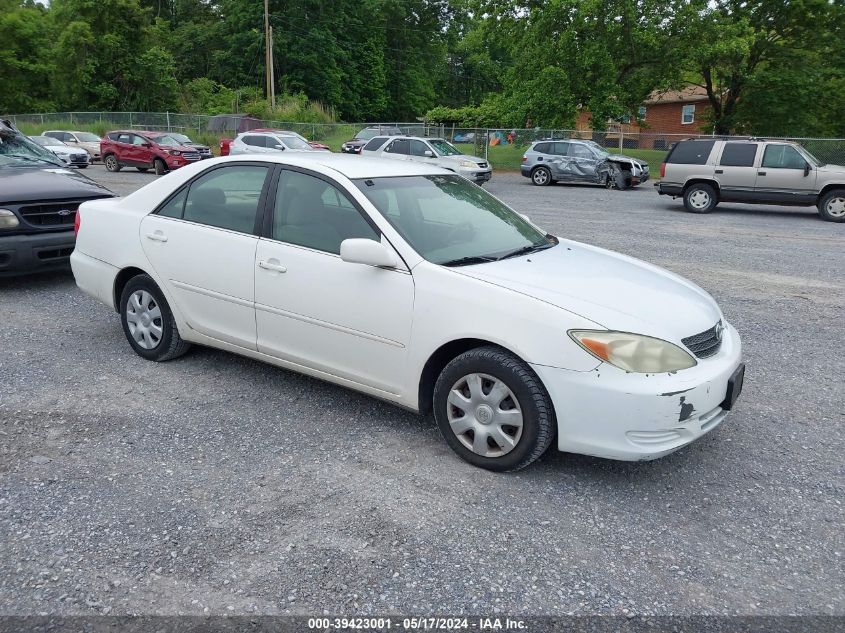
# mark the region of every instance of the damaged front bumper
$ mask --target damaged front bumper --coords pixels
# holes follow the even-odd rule
[[[715,356],[699,360],[696,367],[673,373],[651,374],[628,373],[604,363],[591,372],[580,372],[537,365],[531,365],[547,388],[555,407],[558,426],[558,449],[564,451],[626,461],[649,460],[664,456],[692,442],[718,426],[723,420],[732,402],[727,402],[729,383],[741,366],[741,344],[738,332],[726,323],[721,348]],[[741,387],[741,375],[739,384],[734,386],[734,396]]]

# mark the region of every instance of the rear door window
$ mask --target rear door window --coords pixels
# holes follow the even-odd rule
[[[677,143],[667,157],[665,163],[687,164],[697,164],[701,165],[706,164],[712,150],[716,142],[715,140],[709,141],[681,141]]]
[[[194,181],[190,186],[184,207],[183,216],[184,220],[253,235],[261,195],[268,171],[268,167],[251,165],[232,165],[211,170]]]
[[[401,154],[406,155],[410,154],[410,143],[408,139],[398,139],[390,143],[384,151],[387,153]]]
[[[566,142],[554,142],[553,145],[553,153],[556,155],[564,156],[568,155],[570,143]]]
[[[266,137],[254,135],[248,136],[243,136],[243,143],[250,146],[259,147],[265,147]]]
[[[729,142],[725,144],[719,164],[722,166],[753,167],[758,145],[750,143],[743,143]]]

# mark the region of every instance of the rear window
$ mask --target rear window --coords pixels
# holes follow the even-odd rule
[[[724,166],[753,167],[757,149],[757,144],[729,142],[725,144],[720,161],[720,165]]]
[[[705,164],[716,141],[711,141],[681,141],[676,144],[665,160],[666,163],[687,164]]]
[[[378,149],[382,147],[389,137],[375,137],[368,142],[363,148],[365,150],[373,151]]]

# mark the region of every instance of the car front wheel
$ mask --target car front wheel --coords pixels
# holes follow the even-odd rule
[[[158,158],[154,159],[154,167],[156,175],[164,175],[167,170],[167,166],[164,160]]]
[[[442,435],[451,448],[463,459],[476,466],[498,472],[519,470],[529,465],[545,452],[554,437],[555,415],[550,398],[540,380],[527,364],[501,348],[491,346],[473,349],[452,360],[443,370],[437,380],[434,391],[434,415]]]
[[[539,186],[545,186],[551,184],[552,181],[551,174],[548,168],[544,167],[539,167],[534,170],[531,175],[531,179],[533,184]]]
[[[138,275],[128,282],[121,293],[120,308],[121,320],[125,335],[134,351],[145,359],[160,362],[170,360],[184,354],[189,348],[191,344],[182,340],[171,311],[160,289],[149,275]]]
[[[108,171],[112,172],[116,172],[121,171],[122,167],[119,163],[114,155],[107,155],[104,160],[105,165]]]
[[[718,198],[715,189],[710,185],[703,183],[699,183],[688,186],[683,195],[683,200],[685,208],[689,211],[695,213],[708,213],[714,209],[718,203]]]
[[[824,195],[819,202],[818,207],[820,216],[827,221],[836,222],[845,222],[845,190],[844,189],[833,190]]]

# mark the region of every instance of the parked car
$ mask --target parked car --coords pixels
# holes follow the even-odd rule
[[[624,189],[646,182],[649,178],[649,165],[642,160],[619,154],[614,154],[592,141],[575,139],[559,140],[550,140],[534,141],[522,158],[521,173],[536,185],[543,186],[559,182],[599,184],[603,186]]]
[[[310,152],[317,151],[306,141],[297,135],[285,134],[278,132],[261,132],[251,131],[237,135],[230,147],[230,155],[264,153],[277,153],[281,151],[291,150],[299,152]]]
[[[74,247],[74,225],[78,206],[85,201],[113,196],[109,190],[95,183],[77,171],[67,169],[57,156],[30,140],[18,131],[10,121],[1,120],[0,125],[0,276],[67,268],[71,251]]]
[[[79,288],[117,310],[130,347],[145,360],[166,361],[187,352],[191,342],[220,348],[327,380],[421,412],[432,411],[448,446],[471,464],[497,471],[520,469],[539,457],[554,440],[560,450],[626,460],[654,459],[676,450],[716,428],[735,404],[744,376],[739,335],[706,291],[672,273],[622,255],[546,233],[482,189],[445,169],[411,161],[389,161],[330,154],[281,153],[217,159],[189,166],[122,199],[83,203],[79,234],[71,262]]]
[[[48,136],[31,136],[30,139],[54,154],[61,159],[63,163],[82,169],[87,168],[90,162],[90,157],[88,152],[81,148],[71,147],[67,145],[62,141]]]
[[[486,159],[463,154],[453,145],[443,139],[437,138],[407,137],[389,137],[377,136],[370,140],[364,147],[361,154],[373,157],[388,158],[414,161],[439,166],[461,175],[471,181],[480,184],[489,181],[492,175],[492,168]]]
[[[250,132],[266,132],[277,133],[286,136],[294,136],[309,144],[313,149],[327,151],[331,151],[329,146],[318,142],[310,141],[303,136],[297,133],[292,131],[269,128],[256,128]],[[231,143],[235,140],[230,138],[224,138],[220,140],[219,148],[220,147],[221,156],[229,155],[231,150]]]
[[[124,166],[132,166],[143,173],[153,168],[158,176],[169,171],[200,160],[201,156],[195,147],[183,145],[173,145],[169,136],[164,133],[128,130],[108,132],[101,144],[101,154],[107,170],[114,172],[120,171]]]
[[[401,136],[402,132],[397,126],[370,126],[359,131],[354,138],[343,143],[341,147],[341,153],[360,154],[363,148],[369,140],[376,136]]]
[[[661,181],[655,184],[659,194],[682,198],[686,209],[697,214],[711,212],[720,201],[756,204],[771,204],[801,206],[816,206],[821,217],[831,222],[845,222],[845,167],[825,164],[800,145],[784,141],[768,141],[763,139],[733,140],[704,139],[681,141],[675,144],[661,166]]]
[[[102,139],[95,134],[89,132],[77,131],[70,131],[50,130],[42,133],[42,136],[48,136],[59,140],[70,146],[76,146],[84,149],[88,152],[91,162],[96,162],[100,160],[100,143]]]
[[[159,145],[193,147],[199,154],[201,160],[213,158],[213,154],[210,148],[203,144],[194,142],[186,135],[180,133],[170,132],[165,132],[157,133],[149,132],[149,136],[155,140]]]

